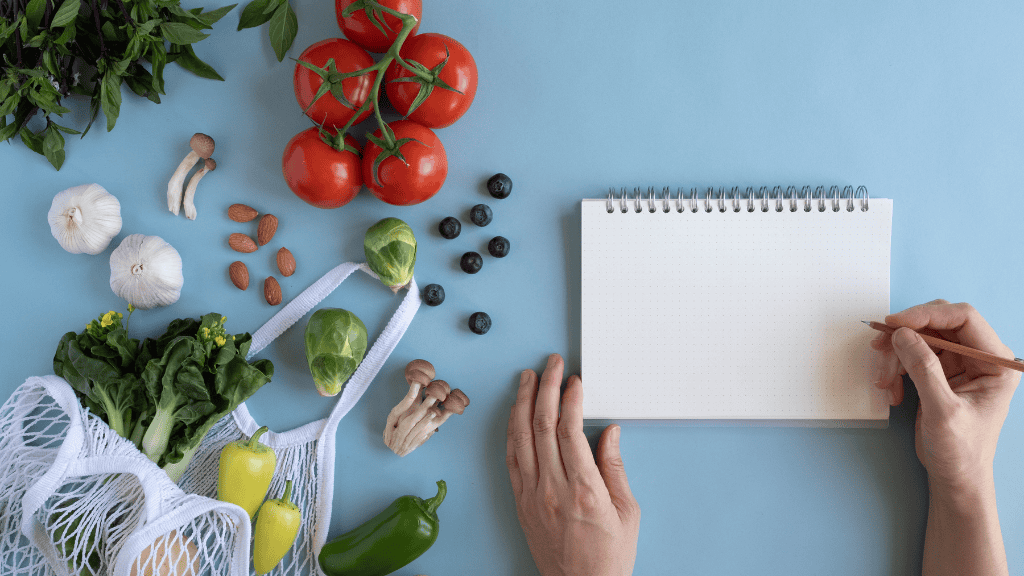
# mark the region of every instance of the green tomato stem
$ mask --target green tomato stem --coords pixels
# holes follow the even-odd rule
[[[415,16],[402,13],[371,0],[367,3],[369,7],[376,8],[394,16],[402,21],[402,28],[395,40],[382,59],[373,65],[350,75],[357,75],[377,71],[377,76],[374,81],[370,96],[356,111],[340,132],[342,140],[355,121],[371,105],[383,139],[391,147],[395,146],[396,142],[386,125],[380,113],[379,104],[380,87],[384,77],[384,73],[390,64],[395,61],[418,76],[431,81],[431,75],[415,69],[403,60],[399,55],[399,51],[412,32],[417,23]]]

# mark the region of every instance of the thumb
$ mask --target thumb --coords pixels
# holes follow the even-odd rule
[[[619,426],[612,424],[605,429],[600,438],[597,451],[597,466],[604,480],[612,502],[621,517],[632,515],[638,507],[631,491],[620,452],[619,439],[621,430]]]
[[[938,357],[916,332],[908,328],[899,328],[893,335],[892,340],[894,350],[901,363],[915,384],[921,401],[922,412],[946,412],[957,400],[956,394],[951,389]]]

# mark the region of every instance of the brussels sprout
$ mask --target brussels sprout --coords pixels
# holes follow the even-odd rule
[[[347,310],[335,308],[323,308],[314,312],[307,324],[304,337],[307,361],[316,386],[319,393],[324,396],[335,396],[342,391],[346,382],[355,371],[364,356],[367,346],[367,332],[365,326],[359,318]]]
[[[417,243],[412,230],[405,222],[396,218],[384,218],[369,228],[364,239],[364,247],[368,265],[373,272],[377,274],[382,282],[396,293],[410,282],[413,276],[417,247]]]

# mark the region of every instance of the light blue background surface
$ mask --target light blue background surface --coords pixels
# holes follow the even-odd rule
[[[278,246],[289,246],[299,262],[296,275],[281,280],[287,300],[339,262],[362,259],[362,232],[380,217],[397,216],[411,223],[420,241],[417,279],[444,284],[449,299],[439,308],[424,307],[373,387],[340,426],[332,535],[356,526],[401,494],[431,495],[439,477],[449,482],[440,538],[430,551],[398,574],[532,574],[535,570],[516,518],[504,463],[506,420],[522,368],[542,369],[547,352],[562,352],[571,370],[579,370],[579,202],[615,186],[864,184],[874,196],[894,198],[892,310],[940,297],[974,303],[1019,356],[1024,348],[1019,226],[1024,209],[1024,75],[1021,65],[1024,6],[1016,2],[708,2],[487,2],[426,0],[421,30],[449,34],[475,55],[482,81],[475,102],[463,120],[440,132],[451,169],[442,193],[418,207],[391,208],[364,192],[347,207],[325,212],[297,201],[280,178],[280,156],[286,141],[307,126],[291,93],[292,64],[276,62],[264,29],[236,32],[238,8],[196,50],[228,80],[207,82],[169,65],[165,100],[160,106],[127,94],[115,131],[103,133],[102,122],[83,140],[69,139],[67,163],[59,173],[19,144],[0,151],[4,211],[2,393],[5,398],[28,376],[49,373],[58,337],[105,311],[125,306],[108,288],[108,256],[68,255],[50,236],[45,217],[54,193],[73,185],[98,181],[121,200],[124,226],[114,245],[130,232],[159,235],[180,250],[186,282],[178,304],[132,316],[133,334],[158,335],[172,318],[222,312],[231,331],[254,331],[276,311],[262,300],[261,286]],[[916,398],[911,394],[885,430],[626,428],[621,445],[633,488],[643,510],[636,574],[919,574],[927,504],[925,476],[912,447]],[[398,459],[380,441],[386,414],[404,393],[403,366],[419,356],[434,362],[440,377],[468,392],[473,405],[413,454]],[[324,416],[332,403],[316,394],[305,367],[300,327],[286,333],[263,353],[277,365],[277,376],[248,403],[256,420],[280,431]],[[995,462],[1000,514],[1011,570],[1024,566],[1024,407],[1018,397],[1006,421]],[[218,169],[200,184],[195,222],[166,212],[165,185],[196,130],[216,138]],[[255,229],[226,219],[226,206],[241,201],[281,218],[273,244],[244,257],[253,280],[244,294],[229,284],[225,268],[238,256],[225,245],[228,233]],[[356,311],[373,334],[379,333],[399,300],[361,274],[352,278],[324,303]],[[332,3],[296,0],[300,31],[289,57],[315,41],[338,35]],[[458,270],[458,257],[501,233],[512,240],[512,253],[502,261],[486,257],[483,272],[471,277]],[[500,170],[515,181],[512,197],[496,202],[484,192],[483,181]],[[477,309],[491,313],[495,327],[483,337],[468,332],[465,318]],[[480,201],[492,205],[495,221],[483,230],[468,223],[468,209]],[[462,218],[463,234],[454,242],[441,239],[435,225],[447,214]],[[643,305],[643,293],[621,295],[631,305]]]

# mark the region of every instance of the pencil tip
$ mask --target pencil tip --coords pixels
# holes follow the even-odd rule
[[[868,321],[866,321],[862,320],[861,322],[865,324],[870,326],[870,322]]]

